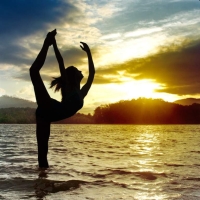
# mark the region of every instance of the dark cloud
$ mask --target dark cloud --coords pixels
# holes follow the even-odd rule
[[[160,83],[164,83],[166,86],[166,88],[158,91],[181,95],[190,94],[190,95],[200,93],[200,62],[199,58],[200,52],[200,41],[196,41],[189,44],[181,48],[177,48],[176,50],[166,49],[158,54],[149,57],[145,59],[143,59],[130,63],[128,63],[134,67],[127,69],[127,72],[131,74],[139,74],[134,78],[141,79],[147,78],[149,79],[153,79]]]
[[[159,53],[143,58],[131,60],[123,64],[113,66],[109,68],[102,70],[96,71],[102,75],[104,74],[108,74],[116,76],[119,71],[124,71],[124,76],[138,80],[145,79],[150,79],[155,81],[158,83],[164,84],[167,87],[164,89],[156,90],[159,92],[165,92],[173,94],[184,95],[192,95],[200,93],[200,61],[199,57],[200,53],[200,40],[197,41],[183,44],[183,46],[179,47],[175,45],[168,47],[163,47]],[[120,77],[120,75],[117,76]]]
[[[83,61],[82,60],[86,58],[87,58],[87,56],[85,52],[83,52],[81,48],[72,48],[68,49],[62,52],[62,55],[65,61],[66,67],[69,66],[73,65],[74,66],[78,68],[80,64],[82,64]],[[79,45],[78,43],[77,46]]]
[[[119,80],[118,77],[107,77],[100,74],[98,74],[98,70],[96,74],[95,73],[94,84],[104,84],[117,83],[121,83],[123,82]]]
[[[25,71],[24,71],[17,75],[12,78],[16,79],[23,80],[31,82],[29,81],[31,81],[29,73],[29,70]],[[41,73],[42,80],[49,82],[52,80],[52,76],[46,75],[43,73],[44,74]]]
[[[120,77],[127,77],[132,78],[137,80],[146,79],[154,80],[158,83],[163,84],[167,87],[156,91],[161,92],[165,92],[173,94],[184,95],[192,95],[200,93],[200,61],[199,57],[200,53],[200,41],[198,40],[189,43],[185,42],[180,46],[172,45],[168,47],[162,47],[157,54],[142,58],[130,60],[122,64],[118,64],[110,66],[105,66],[105,68],[97,68],[94,83],[98,84],[121,83]],[[65,59],[65,63],[72,65],[75,63],[75,66],[81,64],[86,56],[80,49],[76,48],[72,48],[65,51],[61,52]],[[59,72],[58,65],[54,55],[50,55],[52,56],[47,57],[47,62],[45,63],[44,70],[45,74],[42,75],[43,79],[47,81],[51,81],[51,77],[47,72],[57,71]],[[23,71],[18,78],[30,81],[29,75],[27,70]],[[94,49],[94,54],[98,55],[97,49]]]
[[[80,48],[74,48],[73,47],[66,50],[64,50],[60,49],[60,52],[64,60],[65,66],[65,67],[72,66],[72,65],[78,68],[79,68],[79,66],[83,64],[83,60],[87,58],[87,56],[85,52]],[[54,51],[52,45],[49,49],[49,53],[48,53],[43,67],[41,70],[42,77],[44,81],[50,81],[52,77],[53,76],[49,75],[47,74],[52,74],[52,72],[56,73],[56,71],[59,77],[59,68],[57,60],[54,53]],[[30,81],[29,70],[27,67],[23,68],[21,67],[19,75],[15,75],[14,78],[21,79],[26,81]],[[14,60],[18,62],[15,64],[25,63],[29,65],[30,67],[32,63],[33,63],[35,58],[33,59],[26,59],[26,55],[24,58],[13,57],[13,61]],[[88,69],[88,63],[84,63],[86,64],[86,69]]]
[[[7,43],[3,45],[5,46],[1,46],[0,49],[0,55],[1,55],[0,59],[0,63],[6,64],[10,64],[18,66],[26,65],[30,65],[32,61],[29,59],[27,57],[26,53],[30,51],[29,50],[21,46],[15,44]]]
[[[87,72],[88,66],[87,57],[86,53],[79,48],[74,47],[66,50],[62,50],[62,48],[60,51],[64,60],[65,66],[66,67],[73,65],[74,66],[78,68],[80,67],[78,66],[85,64],[85,68]],[[108,66],[107,70],[102,68],[95,71],[97,71],[95,76],[94,83],[97,84],[120,83],[122,83],[123,82],[119,80],[119,74],[117,70],[116,72],[116,65],[113,69],[113,66]],[[52,72],[57,73],[57,76],[60,76],[58,63],[54,54],[53,48],[51,46],[49,50],[50,51],[46,58],[45,63],[42,69],[41,70],[41,75],[43,80],[49,82],[52,80]],[[26,67],[21,69],[19,74],[14,76],[14,78],[21,79],[21,80],[30,81],[29,69]],[[94,48],[90,51],[92,51],[93,57],[98,56],[98,49]],[[85,82],[87,77],[86,75],[83,80],[83,82]],[[33,62],[35,60],[31,60],[30,67]],[[121,71],[121,69],[119,66],[119,71]],[[95,58],[94,60],[94,65],[95,63]],[[30,62],[30,60],[27,61]]]
[[[1,39],[9,37],[11,40],[15,40],[16,36],[17,38],[32,34],[40,30],[46,30],[49,24],[58,23],[62,18],[66,16],[67,13],[71,13],[77,9],[74,6],[68,3],[64,2],[60,0],[50,0],[46,1],[36,0],[22,0],[18,1],[14,0],[2,0],[0,8],[0,33]]]
[[[55,27],[64,20],[68,23],[76,23],[71,20],[73,15],[79,12],[76,7],[66,1],[58,0],[50,0],[46,1],[36,0],[22,0],[18,1],[14,0],[2,0],[0,8],[0,42],[1,40],[0,49],[0,54],[1,56],[0,63],[6,64],[21,65],[19,66],[32,64],[32,60],[27,59],[27,53],[29,53],[30,49],[20,46],[19,41],[26,36],[32,35],[39,32],[44,32],[44,36],[49,30],[49,26],[55,24]],[[34,46],[29,47],[34,49]]]
[[[71,47],[66,50],[60,49],[60,52],[64,60],[65,66],[65,67],[72,66],[72,65],[78,68],[81,63],[82,65],[84,57],[85,58],[87,58],[85,53],[80,49],[73,47]],[[54,72],[58,71],[59,70],[58,65],[57,59],[56,59],[54,51],[52,47],[49,48],[49,53],[46,58],[44,66],[45,71]]]

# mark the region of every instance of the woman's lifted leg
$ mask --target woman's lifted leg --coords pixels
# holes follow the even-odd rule
[[[54,35],[55,37],[56,31],[51,31],[53,32],[48,33],[41,50],[38,55],[36,59],[32,65],[30,69],[30,74],[31,80],[33,84],[36,100],[37,104],[44,110],[48,111],[50,109],[51,103],[51,99],[42,80],[39,72],[42,67],[44,64],[47,54],[49,46],[52,44],[53,39]],[[48,142],[50,134],[50,122],[37,116],[36,117],[36,133],[38,149],[38,159],[39,167],[42,168],[47,168],[49,167],[47,159],[48,147]]]

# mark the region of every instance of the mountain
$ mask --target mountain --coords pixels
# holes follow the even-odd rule
[[[200,104],[200,99],[191,98],[187,98],[185,99],[181,99],[173,102],[181,105],[191,105],[195,103]]]
[[[14,97],[9,97],[11,96],[3,95],[5,96],[1,96],[0,99],[0,108],[8,108],[12,107],[19,108],[25,108],[27,107],[32,108],[36,108],[37,106],[38,105],[34,102],[27,100]]]

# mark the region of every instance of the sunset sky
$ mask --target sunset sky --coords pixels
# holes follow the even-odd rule
[[[86,42],[91,48],[96,69],[96,73],[94,83],[88,95],[85,99],[85,104],[80,112],[85,113],[92,113],[97,106],[123,100],[141,97],[156,98],[161,98],[167,101],[174,101],[178,99],[191,97],[200,98],[200,0],[194,0],[115,0],[113,1],[107,0],[6,0],[1,0],[0,7],[0,96],[5,95],[14,96],[29,100],[35,101],[33,90],[29,75],[29,69],[40,49],[47,32],[57,28],[57,42],[64,59],[66,67],[72,65],[81,70],[85,78],[83,79],[82,84],[86,81],[88,73],[87,57],[80,47],[80,41]],[[53,76],[59,76],[59,68],[52,47],[50,47],[45,65],[41,71],[42,76],[47,88]],[[54,93],[50,88],[48,90],[51,96],[59,101],[61,98],[60,93]]]

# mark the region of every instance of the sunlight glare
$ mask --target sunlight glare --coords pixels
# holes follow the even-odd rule
[[[126,97],[127,96],[129,98],[137,98],[142,97],[151,98],[156,94],[154,94],[156,89],[161,89],[161,85],[152,81],[148,80],[140,80],[136,81],[132,81],[124,83],[123,84],[123,89],[125,93],[127,93]]]
[[[162,89],[166,86],[165,85],[158,83],[154,82],[156,81],[146,79],[140,80],[131,80],[127,78],[125,79],[127,80],[123,79],[124,83],[116,85],[115,84],[115,89],[121,91],[122,93],[122,90],[124,95],[123,97],[124,101],[126,99],[136,99],[141,97],[148,98],[158,99],[162,99],[165,101],[172,102],[176,100],[178,96],[177,95],[159,92],[155,92],[157,91],[155,90]]]

